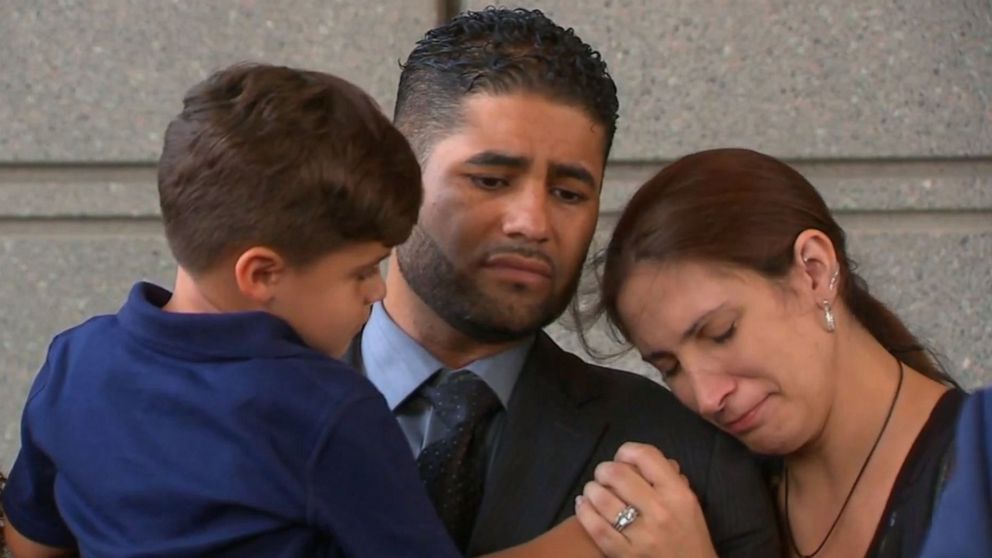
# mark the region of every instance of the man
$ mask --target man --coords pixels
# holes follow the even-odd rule
[[[386,295],[352,348],[351,359],[385,395],[407,437],[440,514],[458,544],[471,555],[499,550],[531,539],[573,514],[573,502],[600,462],[610,460],[621,443],[632,440],[651,443],[679,464],[701,500],[717,550],[724,556],[777,556],[777,534],[766,487],[742,448],[681,407],[664,388],[634,374],[589,365],[560,349],[541,329],[561,314],[574,294],[599,213],[600,188],[617,118],[616,88],[597,52],[538,11],[492,9],[465,13],[427,33],[407,59],[400,81],[394,122],[409,138],[422,164],[425,194],[418,227],[390,260]],[[631,522],[629,512],[616,523],[620,530]]]

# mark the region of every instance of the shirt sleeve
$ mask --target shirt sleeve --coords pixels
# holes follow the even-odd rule
[[[38,404],[38,395],[46,384],[49,370],[47,361],[32,386],[22,418],[21,431],[21,447],[11,471],[4,491],[2,504],[8,521],[24,536],[40,544],[62,548],[75,547],[75,539],[60,515],[55,498],[55,487],[57,472],[54,464],[38,445],[31,416],[38,413],[32,406]]]
[[[956,436],[953,469],[944,491],[939,500],[928,538],[921,556],[926,558],[988,556],[992,553],[992,391],[986,390],[970,397],[962,410]]]
[[[381,396],[361,398],[343,407],[330,422],[311,459],[308,468],[309,515],[318,526],[330,532],[344,555],[350,557],[423,556],[441,558],[461,556],[446,531],[429,500],[410,451],[394,417]]]

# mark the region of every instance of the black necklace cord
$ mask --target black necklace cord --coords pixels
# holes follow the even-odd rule
[[[897,387],[883,424],[854,481],[828,531],[820,543],[811,554],[805,554],[799,550],[792,532],[789,510],[789,476],[787,468],[784,472],[784,510],[787,536],[794,552],[801,558],[813,558],[822,550],[837,526],[847,506],[886,430],[891,418],[900,394],[904,376],[904,370],[903,363],[896,358],[899,368],[899,377]]]

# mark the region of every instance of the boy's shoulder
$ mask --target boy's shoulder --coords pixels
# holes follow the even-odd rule
[[[251,356],[225,363],[211,363],[199,368],[195,362],[190,366],[206,376],[219,376],[225,379],[217,382],[212,377],[206,380],[225,392],[224,398],[240,400],[272,409],[280,409],[283,415],[296,417],[298,421],[315,420],[317,416],[325,416],[361,400],[374,399],[384,399],[378,389],[364,376],[348,364],[308,348],[303,348],[294,354],[279,356]]]
[[[346,420],[352,429],[357,426],[354,421],[365,422],[369,414],[392,417],[385,399],[369,380],[353,368],[342,362],[315,352],[280,358],[253,358],[242,364],[240,371],[250,371],[246,374],[224,375],[230,378],[243,378],[245,381],[231,381],[224,385],[225,394],[221,396],[230,407],[262,410],[274,419],[266,422],[269,434],[284,438],[298,437],[308,447],[316,447],[327,431],[339,428]]]
[[[196,350],[175,350],[180,340],[150,337],[143,332],[136,332],[122,324],[118,313],[94,316],[55,335],[50,344],[47,357],[50,366],[61,368],[97,363],[104,364],[108,358],[114,361],[110,368],[122,368],[149,372],[149,367],[157,369],[173,369],[178,365],[209,383],[219,382],[236,391],[240,388],[255,393],[254,397],[273,401],[311,399],[315,404],[378,396],[379,392],[363,375],[344,362],[302,345],[294,345],[286,350],[267,354],[247,350],[242,354],[225,352],[219,355],[208,355]]]
[[[119,327],[116,315],[110,314],[102,314],[89,317],[77,325],[68,328],[56,334],[52,339],[49,346],[49,357],[58,353],[59,349],[63,349],[83,341],[88,341],[92,340],[99,341],[100,345],[117,343],[116,339],[122,332]]]
[[[378,395],[378,391],[367,378],[350,365],[340,360],[312,351],[275,359],[252,359],[253,363],[263,368],[277,367],[283,379],[293,378],[296,383],[325,397],[329,396],[349,398],[360,398]],[[281,380],[273,379],[277,383]]]

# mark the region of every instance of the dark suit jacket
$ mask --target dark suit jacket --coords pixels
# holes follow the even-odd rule
[[[622,442],[635,441],[654,444],[668,457],[676,460],[700,499],[716,549],[721,556],[769,558],[781,555],[776,519],[769,491],[751,457],[743,447],[683,407],[667,389],[637,374],[591,365],[558,347],[546,334],[539,334],[511,397],[486,480],[484,498],[468,549],[471,556],[498,550],[535,538],[574,513],[574,500],[601,461],[611,460]]]

